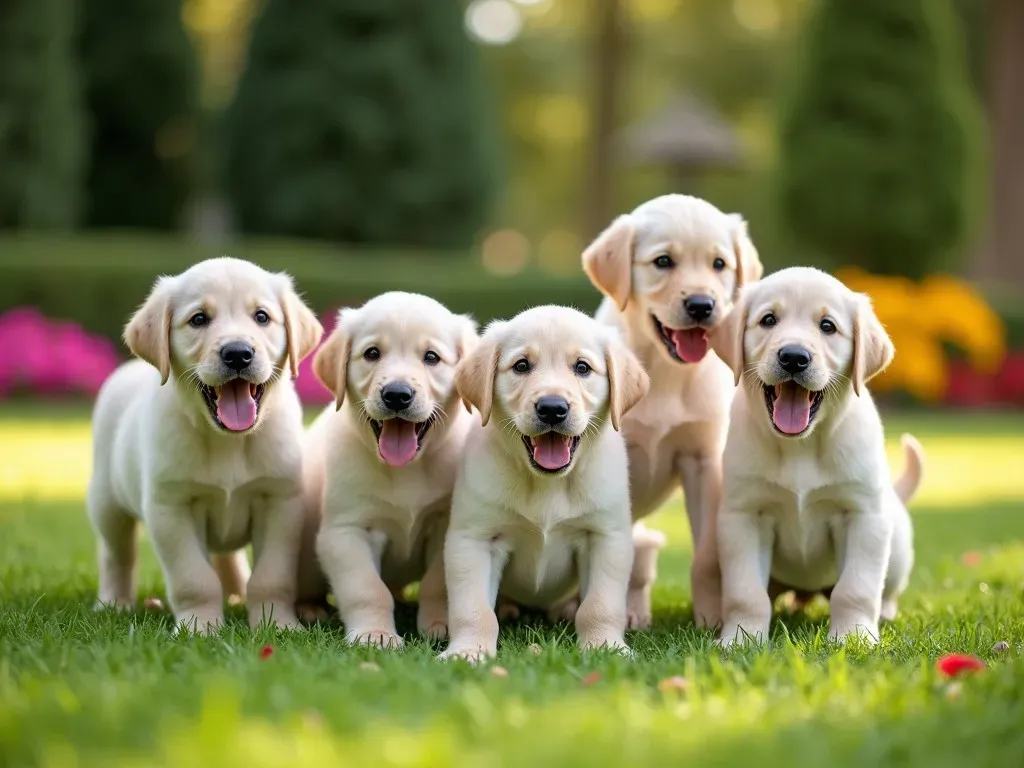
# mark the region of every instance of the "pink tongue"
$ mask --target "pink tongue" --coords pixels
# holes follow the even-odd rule
[[[683,330],[671,330],[670,333],[678,356],[687,363],[696,363],[701,361],[708,352],[709,345],[706,331],[700,327]]]
[[[382,422],[382,429],[378,444],[379,455],[389,465],[393,467],[400,467],[410,462],[416,455],[418,447],[417,424],[397,418],[393,418]]]
[[[232,431],[244,431],[250,429],[255,423],[257,416],[257,404],[251,393],[249,382],[239,379],[235,379],[216,389],[217,399],[217,416],[222,425]]]
[[[804,431],[809,424],[812,393],[794,382],[789,381],[775,387],[775,398],[773,408],[773,420],[776,427],[785,434],[795,435]]]
[[[547,470],[557,470],[567,466],[571,458],[570,451],[571,438],[557,433],[549,433],[533,438],[533,458],[538,465]]]

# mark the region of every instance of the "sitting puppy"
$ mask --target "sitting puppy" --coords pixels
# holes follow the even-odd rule
[[[94,465],[87,498],[88,513],[99,541],[99,605],[133,606],[135,598],[138,520],[144,523],[160,561],[176,621],[203,633],[222,624],[224,594],[248,597],[250,622],[255,625],[265,618],[280,626],[295,626],[295,572],[301,533],[301,405],[286,371],[297,376],[299,362],[318,345],[323,328],[294,292],[291,279],[286,274],[271,274],[244,260],[221,258],[201,262],[176,277],[162,277],[124,331],[125,342],[141,360],[124,364],[107,379],[98,396],[93,417]],[[252,542],[255,560],[251,578],[243,547]]]
[[[311,427],[305,448],[304,484],[308,519],[320,524],[315,549],[330,582],[349,642],[401,647],[394,620],[394,595],[407,585],[421,580],[417,628],[429,638],[440,639],[448,634],[442,553],[456,469],[473,416],[461,403],[453,381],[457,362],[477,344],[476,324],[426,296],[392,291],[374,298],[360,308],[341,310],[336,327],[314,358],[314,373],[336,396],[336,404],[327,408]],[[303,578],[305,595],[312,593],[307,576]]]
[[[619,328],[630,349],[638,356],[651,378],[650,394],[622,420],[628,450],[633,516],[638,520],[658,510],[681,482],[693,540],[694,556],[691,573],[694,614],[698,626],[716,627],[720,620],[720,582],[714,526],[721,490],[721,458],[733,389],[730,371],[709,349],[708,334],[727,317],[743,285],[759,279],[763,269],[741,216],[724,213],[701,199],[675,194],[659,197],[616,219],[583,253],[583,267],[590,280],[606,297],[597,314],[598,321]],[[651,622],[651,587],[654,581],[657,554],[665,538],[638,523],[635,529],[636,551],[628,603],[629,627],[646,628]]]
[[[905,589],[913,562],[912,525],[905,507],[920,482],[923,457],[919,444],[909,435],[902,438],[908,468],[894,486],[890,481],[880,417],[865,384],[890,363],[895,350],[866,296],[853,293],[835,278],[812,268],[787,268],[745,289],[740,304],[713,336],[714,350],[731,366],[739,387],[733,404],[724,464],[724,497],[717,529],[722,572],[724,623],[720,640],[727,646],[745,637],[767,638],[773,593],[795,588],[803,596],[820,591],[830,595],[832,638],[857,634],[876,642],[879,620],[895,618],[899,594]]]
[[[451,641],[442,658],[461,657],[473,660],[496,653],[498,622],[495,611],[498,596],[518,604],[550,609],[579,587],[583,597],[575,619],[580,647],[625,648],[626,594],[633,555],[626,449],[618,431],[623,415],[641,399],[649,384],[646,373],[614,332],[576,310],[545,305],[525,311],[510,321],[490,323],[476,351],[460,364],[455,380],[462,397],[480,412],[466,445],[454,492],[451,523],[444,547]]]

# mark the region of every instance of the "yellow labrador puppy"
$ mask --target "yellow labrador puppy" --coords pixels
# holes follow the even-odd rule
[[[626,449],[618,430],[623,417],[645,394],[649,380],[633,354],[620,342],[615,332],[572,308],[546,306],[529,309],[509,321],[490,323],[477,349],[459,367],[455,378],[461,395],[482,415],[469,435],[455,488],[445,555],[451,641],[442,658],[460,657],[474,660],[496,653],[499,623],[494,610],[499,596],[519,604],[550,609],[579,588],[583,599],[574,618],[580,646],[625,648],[626,594],[633,554]]]
[[[695,619],[699,626],[716,626],[720,620],[720,580],[713,528],[721,491],[721,458],[733,389],[730,371],[709,349],[708,334],[728,316],[742,286],[760,278],[763,268],[740,215],[724,213],[702,199],[675,194],[659,197],[616,219],[583,253],[583,268],[594,285],[606,296],[596,316],[599,321],[618,328],[651,377],[651,389],[646,398],[623,419],[623,431],[628,445],[633,518],[638,520],[656,511],[681,482],[695,548],[691,575]],[[637,548],[629,599],[629,627],[644,628],[651,623],[650,592],[662,537],[638,523],[635,530]]]
[[[890,363],[895,351],[867,296],[852,292],[832,276],[811,268],[789,268],[773,274],[744,290],[741,304],[714,334],[714,348],[733,370],[739,387],[733,406],[724,463],[725,491],[717,529],[723,581],[723,644],[767,636],[774,595],[791,588],[806,595],[821,591],[830,596],[832,637],[842,639],[854,633],[876,642],[879,620],[896,616],[898,598],[906,586],[913,562],[912,525],[905,506],[920,483],[923,459],[922,447],[908,434],[903,439],[907,468],[893,486],[885,454],[882,422],[865,384]]]
[[[301,531],[301,407],[289,375],[296,376],[300,360],[316,347],[323,331],[317,319],[295,294],[290,276],[269,273],[250,262],[229,258],[203,261],[177,276],[161,278],[124,331],[125,341],[140,361],[126,363],[113,373],[99,393],[93,416],[94,465],[87,498],[88,512],[99,542],[99,605],[133,606],[135,598],[138,521],[144,522],[162,567],[175,620],[203,633],[222,624],[224,594],[248,597],[250,622],[255,625],[265,618],[280,626],[295,626],[295,574]],[[255,559],[251,577],[243,547],[253,544]]]
[[[394,595],[407,585],[420,580],[418,629],[433,640],[447,636],[447,620],[442,553],[455,473],[474,416],[463,408],[454,384],[455,364],[477,345],[476,323],[425,296],[392,291],[374,298],[360,308],[341,310],[336,328],[314,358],[314,372],[336,396],[336,404],[327,408],[310,429],[305,449],[305,496],[311,519],[320,525],[315,547],[336,598],[348,642],[401,647],[394,620]]]

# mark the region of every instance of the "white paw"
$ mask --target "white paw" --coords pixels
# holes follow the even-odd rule
[[[873,622],[869,622],[865,621],[851,624],[833,624],[830,628],[829,637],[837,642],[842,643],[848,639],[854,637],[858,637],[865,643],[870,646],[874,646],[878,643],[880,635],[878,625]]]
[[[364,645],[373,646],[384,649],[400,649],[404,646],[404,642],[401,637],[387,630],[361,630],[350,632],[346,634],[346,641],[353,645]]]
[[[420,626],[419,630],[421,634],[430,640],[435,641],[447,638],[448,634],[447,621],[435,620]]]
[[[749,646],[760,645],[764,643],[768,635],[767,629],[752,629],[753,623],[726,622],[721,632],[716,644],[723,648],[729,648],[737,646]]]
[[[627,596],[627,629],[634,630],[645,630],[650,628],[652,623],[652,613],[649,593],[645,590],[630,590]]]
[[[319,622],[327,623],[329,617],[329,613],[324,605],[317,603],[299,603],[296,607],[296,611],[297,615],[301,621],[307,624],[313,624]]]
[[[471,664],[475,664],[485,660],[494,654],[479,646],[467,646],[463,647],[450,647],[436,657],[441,661],[458,660],[463,660]]]

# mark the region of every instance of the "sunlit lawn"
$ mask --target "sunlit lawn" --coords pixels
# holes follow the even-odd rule
[[[887,419],[896,468],[898,432],[908,428],[920,437],[928,454],[928,474],[913,508],[918,564],[899,621],[884,629],[881,647],[836,649],[825,640],[826,606],[776,623],[771,648],[723,653],[689,623],[688,533],[678,501],[653,521],[670,535],[655,595],[655,630],[630,638],[638,656],[633,662],[598,654],[583,658],[574,650],[571,630],[531,620],[504,630],[497,663],[508,674],[434,662],[435,650],[409,633],[406,651],[389,654],[344,647],[338,626],[287,635],[249,631],[238,607],[222,637],[174,639],[166,612],[144,609],[133,617],[92,613],[96,579],[92,537],[81,502],[89,466],[89,424],[80,409],[27,406],[0,410],[0,765],[96,766],[545,765],[739,764],[1018,766],[1024,760],[1024,416],[936,416]],[[974,653],[990,663],[987,671],[951,685],[934,673],[935,659],[948,652]],[[140,596],[165,597],[154,556],[144,543]],[[668,691],[658,684],[676,675],[687,681]],[[402,610],[404,628],[410,630],[412,612]],[[1010,644],[1005,653],[992,650],[999,640]]]

